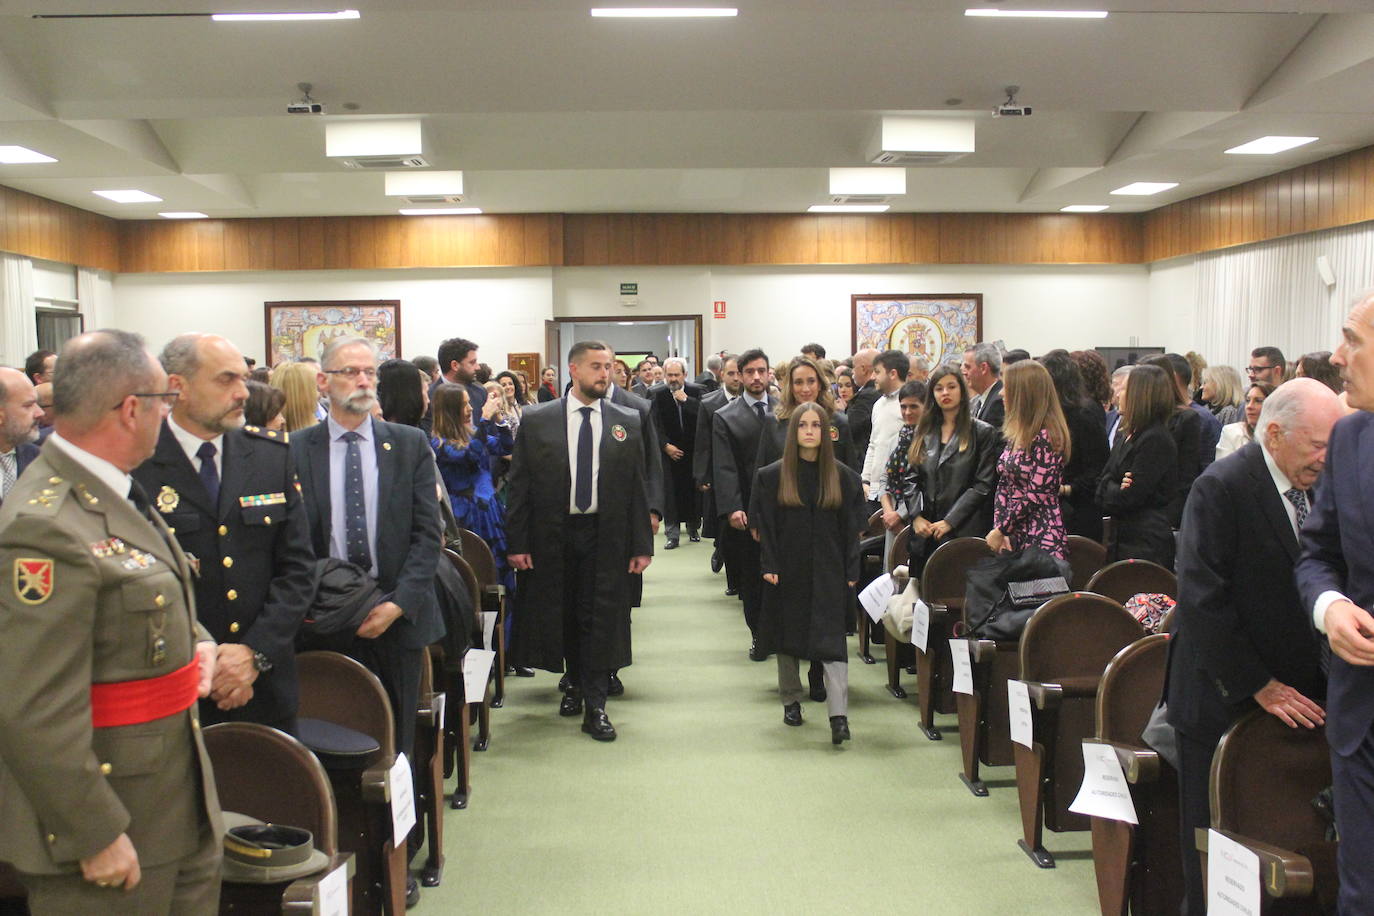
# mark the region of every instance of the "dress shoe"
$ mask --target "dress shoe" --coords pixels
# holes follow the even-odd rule
[[[587,708],[582,725],[582,732],[589,734],[594,740],[606,742],[614,741],[617,737],[616,732],[604,709]]]
[[[849,741],[851,737],[847,720],[847,716],[831,716],[830,720],[832,744],[838,745],[845,741]]]
[[[607,691],[607,696],[622,696],[625,691],[624,685],[617,674],[611,674],[609,678],[609,685]]]
[[[738,589],[734,587],[727,587],[724,594],[729,597],[734,597],[739,595]]]
[[[405,904],[407,910],[417,905],[420,899],[420,889],[418,881],[413,877],[407,877]]]
[[[516,676],[524,678],[530,678],[534,677],[536,672],[532,668],[521,666],[514,666],[513,671]]]
[[[723,566],[723,559],[718,548],[716,549],[711,556],[710,567],[713,574],[718,574]]]
[[[570,688],[565,695],[560,703],[559,712],[560,716],[569,717],[576,716],[582,713],[583,709],[583,702],[580,690],[574,688]]]
[[[801,726],[803,723],[802,711],[800,702],[793,702],[784,706],[783,721],[785,725],[792,726]]]
[[[569,690],[570,684],[570,677],[565,673],[560,679],[558,686],[559,691],[565,693]]]
[[[748,654],[750,661],[762,662],[767,660],[768,654],[760,648],[755,640],[752,644]]]
[[[673,538],[666,541],[664,549],[667,550],[675,549],[679,547],[679,541],[677,538]]]
[[[689,538],[690,542],[696,543],[701,541],[700,534],[696,531],[689,531]]]

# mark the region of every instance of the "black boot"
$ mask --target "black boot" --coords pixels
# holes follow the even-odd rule
[[[842,715],[840,716],[831,716],[830,721],[832,740],[832,744],[839,745],[843,742],[850,740],[851,737],[848,725],[847,716]]]
[[[783,719],[785,725],[792,726],[799,726],[803,724],[803,720],[801,706],[800,702],[794,702],[785,705]]]

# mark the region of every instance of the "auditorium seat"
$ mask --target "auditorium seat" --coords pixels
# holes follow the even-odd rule
[[[339,653],[315,651],[297,655],[300,695],[298,719],[302,742],[321,759],[333,788],[338,814],[340,847],[357,855],[356,896],[359,910],[397,916],[404,911],[407,879],[407,848],[394,846],[388,774],[396,759],[393,712],[381,681],[361,664]],[[362,747],[359,738],[371,743]]]
[[[1011,766],[1014,762],[1013,746],[1010,739],[1008,702],[1006,682],[1020,676],[1019,641],[995,641],[987,639],[968,638],[972,672],[972,694],[955,694],[962,759],[961,781],[976,797],[987,797],[988,789],[981,777],[981,766]]]
[[[1210,786],[1212,827],[1259,855],[1264,892],[1261,913],[1274,914],[1334,912],[1338,888],[1335,843],[1326,839],[1327,824],[1312,805],[1313,799],[1333,782],[1324,728],[1291,728],[1275,717],[1257,708],[1236,722],[1222,738],[1213,760]],[[1207,833],[1199,830],[1198,847],[1205,863]]]
[[[907,694],[900,684],[900,672],[905,665],[910,664],[912,649],[909,635],[899,638],[890,628],[885,617],[881,628],[885,649],[885,659],[887,671],[887,689],[896,699],[905,699]],[[907,585],[907,578],[896,576],[898,568],[905,564],[909,554],[909,542],[913,534],[909,526],[902,529],[895,537],[886,561],[886,572],[894,577],[894,587],[899,594]]]
[[[1107,555],[1106,547],[1097,541],[1078,535],[1068,535],[1066,540],[1067,557],[1072,573],[1069,588],[1076,591],[1088,590],[1087,585],[1092,576],[1106,565]]]
[[[1013,744],[1023,837],[1017,843],[1040,868],[1053,868],[1054,858],[1041,843],[1043,827],[1058,832],[1090,829],[1088,818],[1067,810],[1082,782],[1084,769],[1081,742],[1095,734],[1097,695],[1104,669],[1119,650],[1146,635],[1144,628],[1117,602],[1097,594],[1077,592],[1055,597],[1040,607],[1028,620],[1020,642],[1020,679],[1028,684],[1034,735],[1031,748]]]
[[[472,743],[472,750],[485,752],[489,747],[491,735],[490,713],[497,667],[494,663],[489,672],[486,688],[480,697],[462,697],[463,702],[454,704],[454,709],[467,708],[475,710],[479,734]],[[460,573],[467,585],[476,607],[481,608],[482,586],[477,574],[466,558],[446,551],[449,560]],[[462,690],[462,673],[463,659],[446,659],[446,666],[450,671],[448,690],[452,701],[454,689]],[[480,610],[477,618],[480,626]]]
[[[952,691],[952,661],[948,645],[956,620],[961,620],[968,569],[975,563],[994,554],[983,538],[956,538],[941,544],[929,557],[921,574],[921,596],[931,610],[927,644],[924,650],[916,646],[919,727],[929,740],[941,740],[942,736],[934,725],[934,713],[950,714],[957,709]]]
[[[425,886],[434,887],[441,883],[444,864],[443,841],[444,755],[444,721],[447,715],[447,697],[435,690],[432,664],[422,664],[413,765],[416,785],[417,827],[423,830],[428,846],[426,859],[421,870],[420,882]]]
[[[461,554],[476,575],[480,591],[480,602],[476,605],[480,612],[492,612],[497,614],[491,645],[484,645],[483,648],[497,652],[493,665],[495,689],[490,704],[492,708],[499,708],[504,705],[506,660],[507,651],[505,630],[508,611],[506,589],[500,580],[494,556],[490,548],[482,538],[470,530],[460,528]]]
[[[214,771],[217,793],[222,808],[269,823],[300,828],[311,832],[315,848],[331,858],[323,871],[292,881],[270,884],[224,882],[221,889],[221,910],[236,913],[273,913],[309,911],[320,881],[341,864],[349,870],[350,899],[356,858],[351,852],[339,852],[336,802],[329,777],[317,757],[297,739],[277,730],[256,723],[228,722],[209,726],[203,730],[204,743]]]
[[[1128,559],[1115,562],[1103,568],[1090,579],[1085,590],[1110,598],[1123,606],[1136,594],[1164,594],[1177,600],[1178,591],[1177,580],[1173,572],[1153,562],[1137,559]]]
[[[1162,694],[1169,638],[1163,635],[1149,635],[1123,648],[1104,670],[1097,700],[1095,741],[1111,745],[1122,764],[1139,825],[1096,817],[1091,819],[1093,856],[1102,916],[1124,916],[1128,913],[1177,913],[1184,893],[1178,835],[1177,775],[1172,767],[1142,741],[1141,734]]]
[[[885,571],[886,556],[884,552],[886,540],[881,510],[870,516],[866,527],[860,536],[860,557],[861,563],[860,576],[855,592],[860,592]],[[855,600],[846,611],[846,629],[850,636],[858,632],[858,620],[864,613]]]

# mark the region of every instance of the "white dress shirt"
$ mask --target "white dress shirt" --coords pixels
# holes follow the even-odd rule
[[[170,415],[168,421],[169,427],[177,441],[183,449],[193,468],[199,473],[202,466],[202,462],[197,453],[204,443],[208,441],[214,445],[215,449],[214,461],[217,477],[222,479],[223,433],[207,441],[189,432],[179,425]]]
[[[876,499],[884,490],[886,482],[886,465],[903,427],[898,389],[889,394],[884,394],[874,404],[871,416],[871,434],[863,465],[862,480],[867,485],[870,498]]]
[[[1280,496],[1280,500],[1295,534],[1300,540],[1300,529],[1298,528],[1296,507],[1286,495],[1288,491],[1294,487],[1284,473],[1278,466],[1262,442],[1260,446],[1265,463],[1275,487]],[[1310,511],[1310,491],[1303,491],[1308,494]]]
[[[1240,449],[1250,441],[1246,434],[1244,421],[1228,424],[1223,426],[1219,440],[1215,450],[1215,456],[1214,460],[1218,460]]]
[[[598,510],[599,455],[602,432],[602,399],[594,399],[591,404],[585,404],[572,394],[567,397],[566,421],[569,468],[569,514],[595,514]],[[591,407],[590,421],[592,440],[591,502],[585,513],[578,509],[576,502],[576,491],[578,464],[578,444],[583,420],[582,407]]]
[[[331,416],[326,418],[329,434],[329,456],[331,515],[330,557],[348,561],[346,500],[345,493],[346,461],[348,444],[342,437],[348,431]],[[377,577],[377,533],[379,477],[373,419],[368,415],[355,431],[360,436],[359,447],[369,550],[372,561],[371,574]]]

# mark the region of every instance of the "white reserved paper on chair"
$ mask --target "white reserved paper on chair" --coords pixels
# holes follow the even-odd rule
[[[393,827],[393,848],[403,848],[409,833],[416,823],[416,813],[410,764],[404,754],[398,754],[395,762],[389,772],[388,779]]]
[[[1262,893],[1260,860],[1257,854],[1214,830],[1209,829],[1207,858],[1208,916],[1236,916],[1259,913]]]
[[[481,702],[485,694],[488,678],[495,655],[494,650],[470,648],[464,655],[463,662],[464,696],[467,703]]]
[[[1082,743],[1085,767],[1084,776],[1080,789],[1069,810],[1076,813],[1134,824],[1138,824],[1138,819],[1121,764],[1114,749],[1109,745],[1086,741]]]
[[[973,694],[972,662],[970,652],[970,646],[967,639],[959,638],[951,638],[949,644],[953,660],[953,692],[969,695]]]
[[[1024,681],[1009,679],[1007,683],[1009,707],[1009,716],[1010,736],[1012,741],[1029,749],[1032,747],[1034,736],[1031,708],[1027,685]]]
[[[926,652],[929,638],[930,612],[929,606],[923,600],[917,600],[913,607],[913,621],[911,639],[913,645],[921,652]]]
[[[874,623],[880,623],[888,602],[894,592],[894,587],[891,577],[887,575],[880,575],[860,593],[859,600],[865,611]]]
[[[347,862],[331,870],[316,886],[316,913],[320,916],[349,916],[349,906],[347,876]]]
[[[494,641],[494,633],[498,615],[496,611],[482,611],[483,648],[493,650],[496,648]]]

